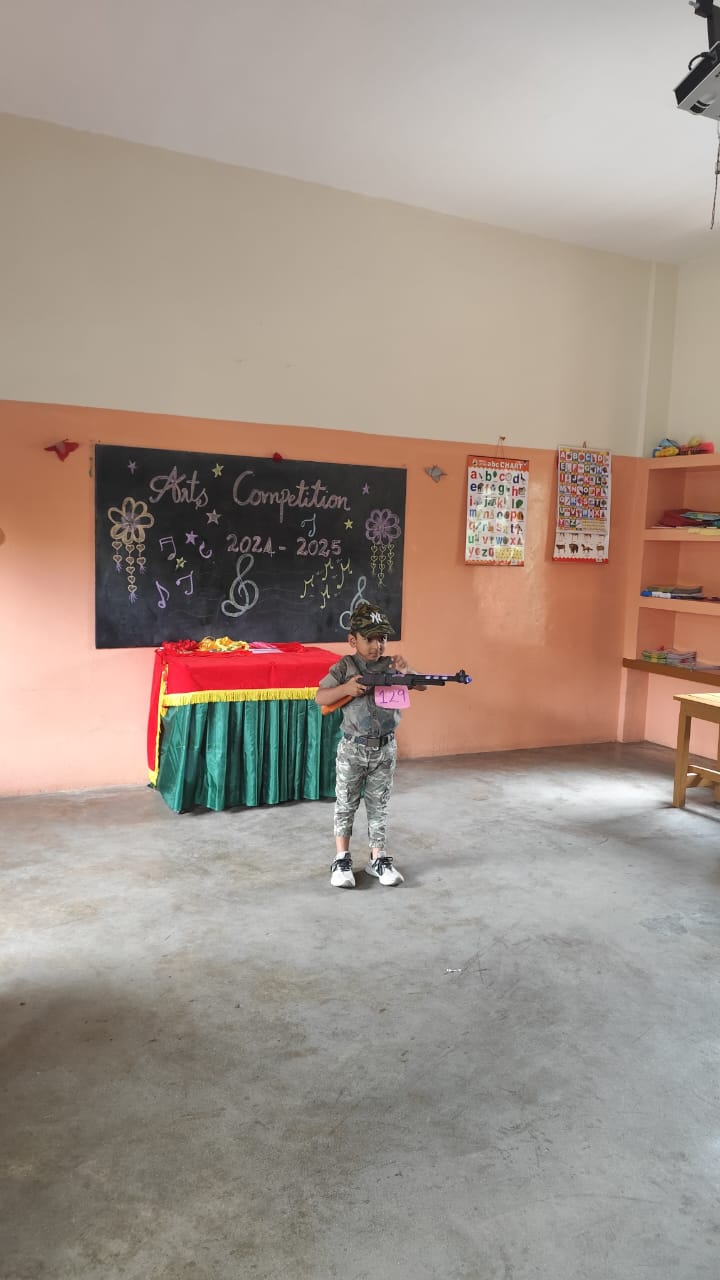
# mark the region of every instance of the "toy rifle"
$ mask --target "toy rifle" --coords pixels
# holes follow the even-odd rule
[[[472,678],[462,669],[454,674],[431,674],[411,673],[403,674],[392,671],[388,671],[376,673],[361,673],[360,678],[363,685],[369,689],[380,686],[404,686],[410,689],[414,688],[438,686],[444,687],[446,683],[451,682],[462,684],[471,684]],[[331,704],[323,706],[321,710],[323,716],[342,707],[353,700],[351,696],[346,696]]]

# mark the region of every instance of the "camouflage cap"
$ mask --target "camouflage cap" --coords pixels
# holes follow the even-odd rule
[[[382,635],[387,636],[394,634],[394,631],[385,612],[376,606],[369,603],[364,602],[355,609],[350,618],[349,629],[350,633],[358,633],[365,638],[369,638]]]

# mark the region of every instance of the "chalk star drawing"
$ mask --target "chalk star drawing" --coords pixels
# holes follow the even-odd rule
[[[364,495],[368,495],[370,491],[369,486],[366,482],[363,486],[362,490],[362,494]]]
[[[194,545],[198,536],[196,532],[191,531],[186,533],[186,543]]]
[[[217,478],[222,474],[224,468],[222,464],[217,463],[212,470],[213,475]]]
[[[150,513],[146,503],[130,497],[124,497],[121,507],[108,508],[107,515],[111,525],[110,535],[114,553],[113,559],[117,569],[120,573],[123,547],[125,551],[126,578],[130,604],[134,604],[137,597],[137,588],[135,580],[135,566],[143,573],[145,569],[145,534],[155,523],[154,516]]]
[[[352,529],[353,525],[353,521],[349,519],[347,521],[346,519],[344,526],[346,530]]]
[[[185,567],[186,561],[183,557],[178,557],[175,562],[176,566],[181,568]]]
[[[219,521],[219,513],[214,510],[206,513],[207,517],[208,523],[218,525]]]
[[[132,460],[128,462],[128,470],[133,474],[134,474],[137,466],[136,462]]]

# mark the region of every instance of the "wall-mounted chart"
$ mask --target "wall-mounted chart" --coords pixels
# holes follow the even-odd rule
[[[402,469],[99,445],[95,447],[95,557],[96,647],[103,648],[154,646],[166,640],[227,635],[234,639],[323,642],[343,639],[353,607],[365,600],[378,604],[387,614],[398,638],[401,634],[406,472]]]
[[[605,449],[591,449],[585,445],[558,448],[558,497],[553,560],[564,562],[581,562],[608,563],[611,498],[611,452]]]
[[[472,455],[467,458],[467,497],[465,563],[484,565],[524,566],[525,535],[528,499],[528,460]]]

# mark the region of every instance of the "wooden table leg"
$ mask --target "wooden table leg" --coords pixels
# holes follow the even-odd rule
[[[684,807],[687,781],[689,751],[692,717],[681,703],[679,715],[674,780],[673,807]]]
[[[716,803],[720,802],[720,783],[716,783],[713,788],[714,799]],[[720,724],[718,727],[718,739],[717,762],[716,766],[720,771]]]

